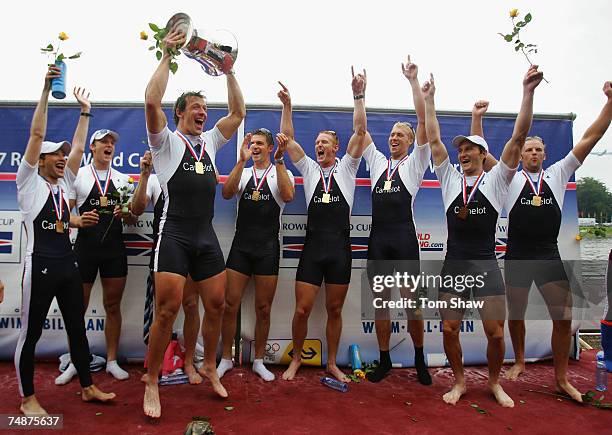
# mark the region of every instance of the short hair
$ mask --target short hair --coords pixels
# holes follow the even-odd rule
[[[525,140],[525,143],[530,140],[535,140],[541,142],[544,147],[546,147],[546,145],[542,138],[536,135],[532,136],[528,136]]]
[[[250,135],[260,135],[265,136],[267,144],[268,145],[274,145],[273,136],[271,132],[271,131],[265,128],[259,128],[257,129],[252,131]]]
[[[416,134],[414,129],[411,123],[406,121],[398,121],[393,125],[399,125],[407,128],[412,133],[413,137],[413,144],[416,139]]]
[[[323,134],[321,133],[327,134],[331,136],[335,142],[336,145],[339,145],[339,140],[338,136],[336,132],[332,130],[322,130],[317,134]]]
[[[176,111],[182,111],[186,110],[187,100],[190,97],[196,97],[200,98],[205,99],[204,94],[200,91],[188,91],[180,95],[176,101],[173,108],[173,116],[175,124],[178,125],[179,121],[179,118]]]

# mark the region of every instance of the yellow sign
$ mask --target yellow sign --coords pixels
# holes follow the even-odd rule
[[[303,365],[320,366],[322,365],[321,354],[322,356],[322,345],[320,340],[316,339],[305,339],[301,355]],[[288,364],[291,362],[293,355],[293,344],[290,340],[285,349],[281,358],[280,364]]]

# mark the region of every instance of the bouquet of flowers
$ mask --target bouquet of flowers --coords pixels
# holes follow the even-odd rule
[[[115,211],[111,211],[103,207],[98,210],[98,214],[108,214],[113,213],[112,218],[100,242],[103,243],[117,216],[117,207],[121,215],[128,215],[130,212],[130,203],[135,189],[134,186],[134,179],[130,176],[126,185],[121,186],[116,190],[108,195],[116,201]]]

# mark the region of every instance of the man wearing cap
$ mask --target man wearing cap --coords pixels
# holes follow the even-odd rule
[[[92,289],[99,271],[103,293],[103,303],[106,315],[105,328],[104,327],[107,351],[106,371],[119,380],[129,379],[129,374],[117,364],[117,354],[122,322],[120,307],[122,297],[125,287],[127,272],[127,259],[123,237],[122,219],[131,219],[130,215],[121,215],[119,204],[119,189],[130,189],[129,177],[111,167],[118,135],[113,130],[103,129],[94,132],[90,137],[91,163],[80,168],[70,195],[70,209],[76,208],[77,214],[71,220],[78,230],[74,251],[83,283],[84,305],[86,311],[88,306]],[[75,365],[71,364],[56,380],[56,384],[62,385],[68,382],[76,373]]]
[[[39,403],[34,393],[33,377],[36,344],[40,338],[51,303],[55,297],[61,312],[68,337],[70,351],[76,367],[82,389],[81,396],[82,401],[106,401],[115,398],[114,394],[101,392],[92,382],[89,367],[89,351],[83,315],[83,296],[81,280],[69,238],[69,221],[68,192],[72,189],[84,149],[91,105],[85,90],[75,89],[74,94],[81,107],[81,115],[73,138],[74,148],[66,141],[56,143],[43,141],[46,133],[48,99],[52,79],[59,76],[59,68],[50,65],[47,73],[41,98],[34,112],[27,147],[19,166],[16,179],[19,205],[27,235],[27,243],[22,284],[21,328],[15,351],[15,363],[20,392],[22,399],[20,410],[27,415],[46,415],[46,411]],[[62,412],[56,408],[55,413]]]
[[[452,140],[458,151],[458,158],[463,175],[450,162],[447,150],[441,140],[434,102],[435,85],[432,78],[422,86],[426,105],[426,128],[432,152],[436,174],[440,182],[448,229],[447,251],[443,267],[440,273],[442,284],[439,289],[440,314],[443,320],[443,337],[445,353],[455,376],[455,385],[443,397],[444,402],[455,405],[466,391],[466,385],[459,334],[462,321],[466,308],[478,308],[487,338],[487,357],[489,372],[488,386],[499,404],[505,407],[513,407],[515,402],[505,393],[498,380],[505,353],[503,325],[505,317],[504,283],[495,255],[495,236],[497,220],[518,164],[521,150],[530,128],[532,119],[534,90],[543,78],[542,73],[537,71],[537,66],[531,66],[523,80],[523,98],[512,136],[505,146],[499,163],[488,173],[484,173],[483,166],[489,147],[481,136],[457,136]],[[468,301],[471,293],[475,301]]]
[[[158,377],[163,357],[181,301],[186,277],[190,275],[197,287],[205,309],[203,332],[205,354],[203,367],[200,372],[210,380],[214,391],[221,397],[229,396],[217,376],[215,351],[218,342],[225,302],[226,275],[224,258],[212,224],[217,181],[215,155],[227,143],[244,119],[246,112],[242,94],[233,71],[229,71],[225,74],[228,91],[228,114],[220,119],[211,130],[205,131],[204,127],[207,117],[206,101],[200,92],[186,92],[177,99],[173,114],[177,129],[173,132],[169,129],[167,119],[161,104],[169,78],[171,51],[184,44],[185,34],[173,30],[162,40],[163,56],[147,87],[145,94],[145,111],[149,144],[153,158],[153,162],[165,199],[154,259],[156,310],[149,340],[148,367],[142,411],[149,417],[158,418],[162,415],[158,387]]]

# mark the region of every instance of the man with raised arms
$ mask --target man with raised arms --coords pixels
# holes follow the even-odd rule
[[[391,275],[395,272],[406,273],[416,276],[420,274],[419,255],[419,247],[413,214],[413,205],[426,169],[428,168],[431,155],[425,130],[425,105],[418,79],[418,67],[410,61],[409,55],[406,64],[402,64],[402,73],[410,82],[418,123],[416,133],[408,122],[396,122],[389,135],[388,140],[390,159],[377,149],[369,133],[366,133],[365,143],[369,144],[362,155],[370,167],[370,175],[372,195],[372,223],[368,248],[368,277],[370,281],[376,276]],[[380,353],[380,362],[376,369],[366,375],[369,381],[376,382],[382,380],[391,369],[390,346],[391,326],[389,309],[376,309],[375,327]],[[432,382],[423,353],[424,337],[424,321],[411,310],[407,309],[408,325],[415,351],[414,361],[418,379],[421,384],[428,385]],[[402,297],[416,300],[416,289],[401,287]],[[387,288],[382,295],[384,300],[389,300],[390,292]],[[416,135],[417,145],[412,153],[408,154],[409,149],[415,142]]]
[[[225,71],[228,90],[228,115],[220,119],[211,130],[203,131],[207,113],[206,101],[200,92],[188,92],[181,95],[176,102],[173,114],[177,129],[173,133],[168,127],[161,103],[168,81],[171,56],[168,52],[184,43],[185,34],[172,29],[162,42],[163,56],[147,87],[145,97],[145,111],[149,142],[155,169],[164,194],[165,201],[154,258],[156,305],[156,312],[150,334],[147,374],[143,408],[146,415],[157,419],[161,414],[158,387],[158,378],[163,357],[182,298],[183,288],[188,274],[192,278],[204,303],[205,313],[203,328],[205,359],[201,373],[209,379],[215,392],[222,397],[227,397],[227,392],[219,380],[216,370],[215,352],[219,338],[225,301],[225,263],[219,243],[212,224],[217,180],[215,162],[216,153],[236,131],[246,114],[243,98],[233,71]]]
[[[306,237],[296,276],[296,305],[292,324],[293,358],[282,379],[293,380],[300,366],[303,344],[307,334],[309,316],[323,281],[325,280],[327,320],[326,334],[327,344],[327,372],[339,380],[347,383],[348,377],[336,366],[336,358],[342,327],[342,309],[351,277],[351,264],[350,219],[357,173],[364,147],[366,128],[364,98],[355,98],[353,103],[361,109],[355,109],[354,130],[342,160],[336,158],[339,148],[339,139],[333,130],[322,130],[317,136],[315,143],[316,161],[307,156],[294,138],[291,101],[288,89],[283,84],[278,95],[283,105],[281,130],[289,139],[287,150],[292,161],[303,177],[305,194],[308,213]],[[354,97],[364,95],[366,81],[365,74],[353,75],[352,85]]]
[[[488,385],[499,404],[505,407],[513,407],[515,402],[505,393],[498,380],[505,353],[503,325],[505,317],[504,285],[495,254],[495,236],[497,220],[518,164],[521,150],[531,126],[534,91],[544,76],[532,65],[523,79],[523,95],[521,107],[511,138],[504,147],[500,163],[487,173],[482,169],[489,146],[481,136],[456,136],[452,144],[458,148],[458,158],[463,175],[451,164],[446,147],[441,141],[439,125],[436,116],[434,100],[435,88],[433,78],[422,87],[426,105],[426,127],[437,177],[440,182],[448,229],[447,252],[441,274],[443,282],[464,283],[470,277],[479,284],[465,287],[456,285],[439,287],[439,300],[449,304],[447,308],[442,307],[444,349],[454,374],[456,384],[442,397],[445,402],[454,405],[466,391],[466,387],[459,334],[465,308],[451,308],[452,304],[472,294],[475,300],[484,302],[479,310],[487,340],[487,357],[489,373]]]

